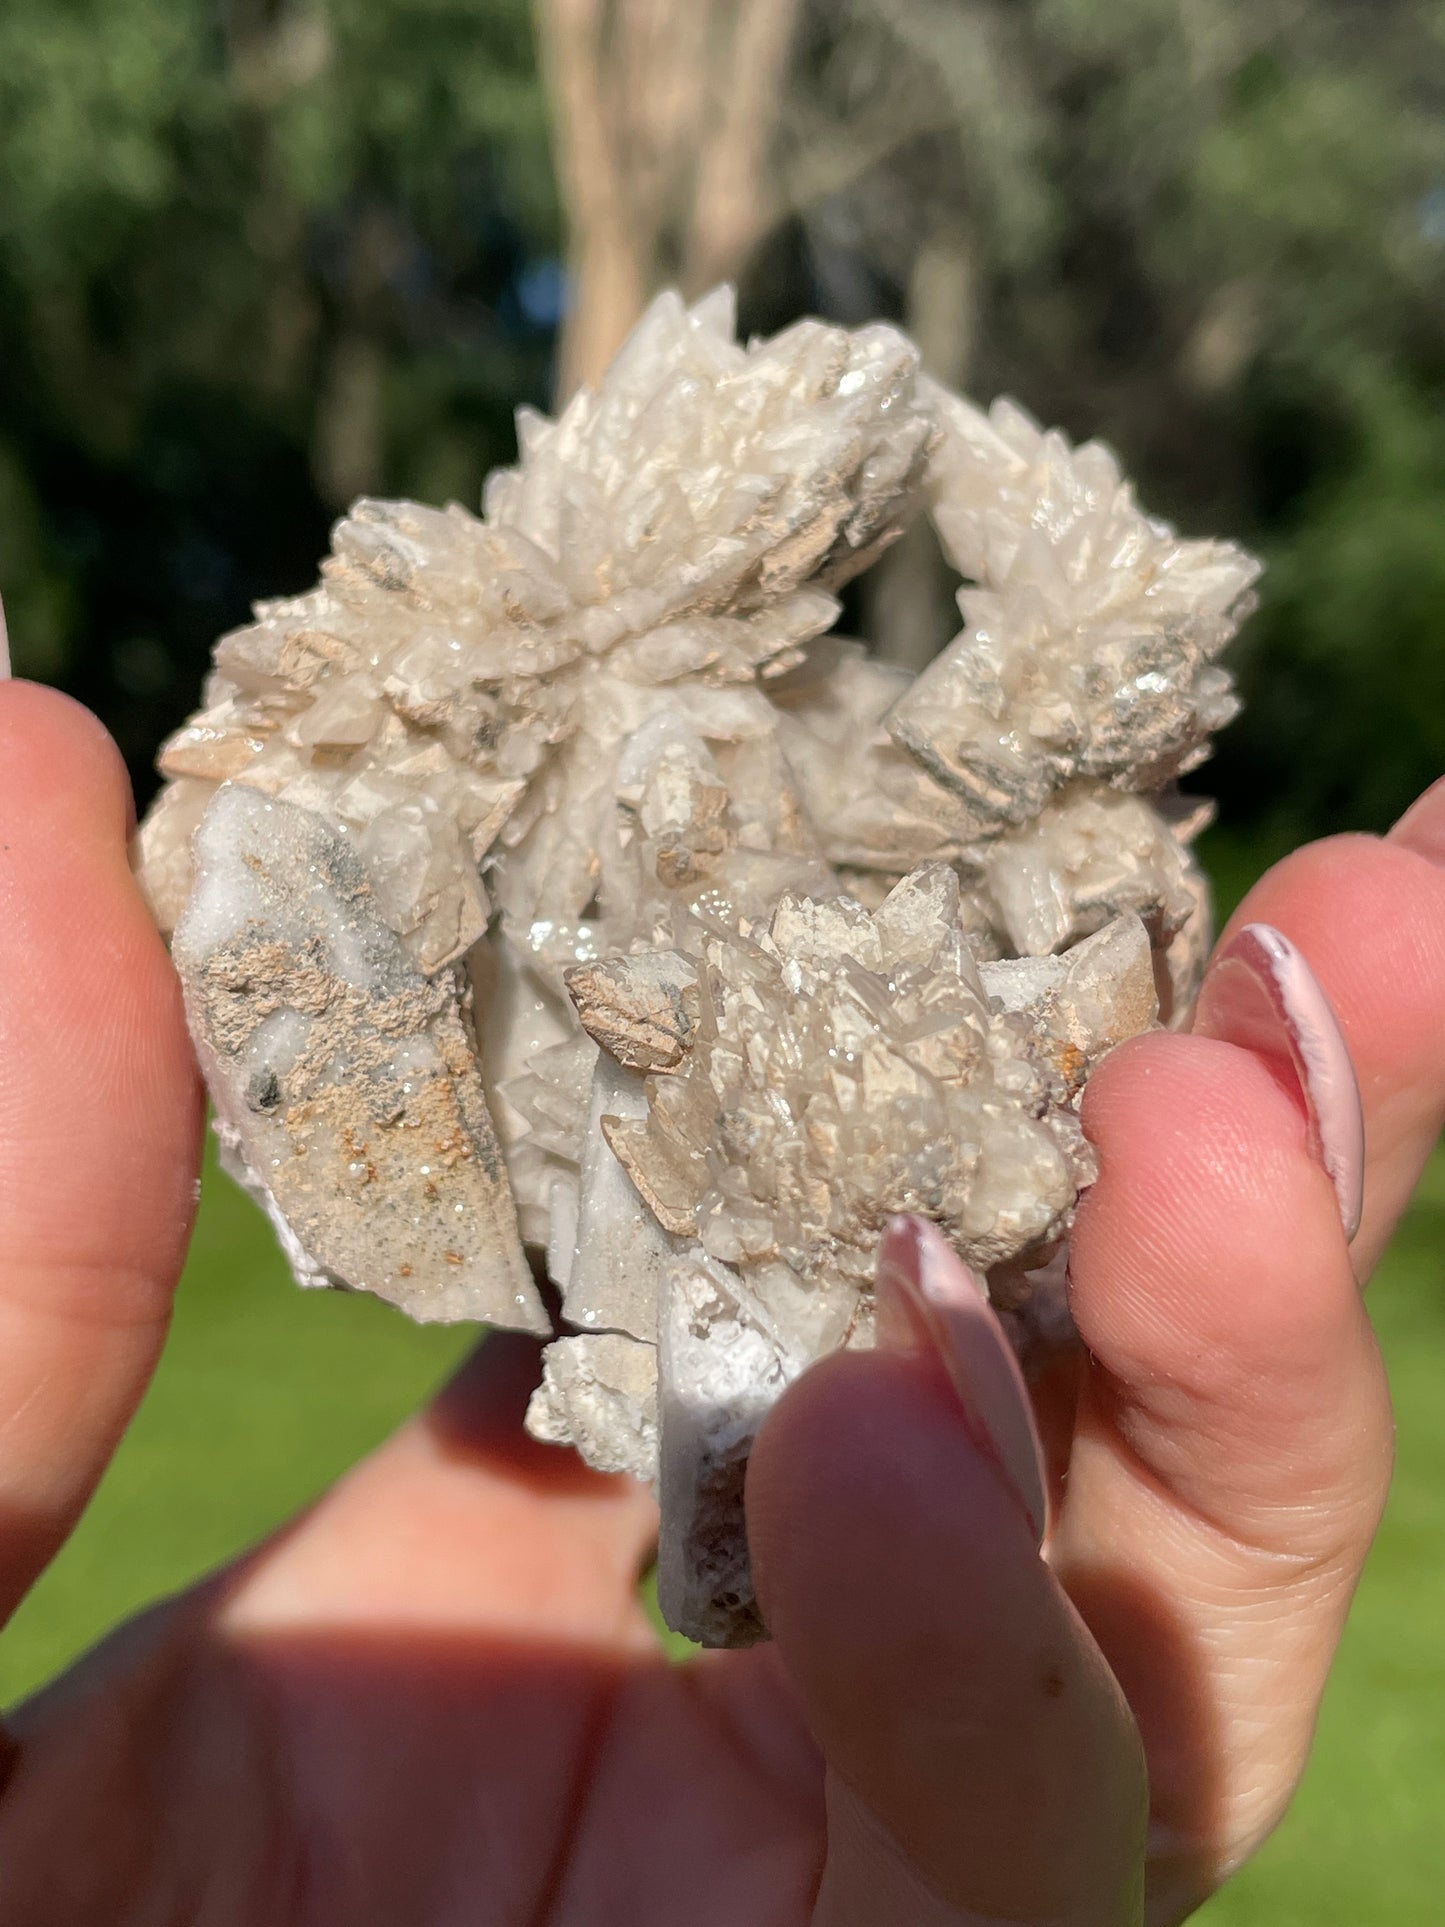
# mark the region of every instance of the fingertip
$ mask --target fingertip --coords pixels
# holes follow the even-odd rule
[[[0,682],[0,834],[16,813],[61,808],[127,840],[134,823],[134,804],[128,773],[114,741],[95,715],[68,695],[43,685],[22,681]]]
[[[1101,1185],[1121,1174],[1126,1162],[1132,1184],[1157,1168],[1161,1179],[1178,1175],[1178,1160],[1199,1153],[1234,1196],[1270,1198],[1279,1173],[1326,1177],[1309,1151],[1307,1110],[1297,1082],[1270,1060],[1227,1040],[1190,1033],[1158,1031],[1130,1039],[1109,1054],[1090,1077],[1081,1106],[1082,1125],[1100,1157],[1100,1181],[1086,1194],[1085,1205],[1096,1209]],[[1261,1155],[1268,1161],[1262,1172],[1256,1161]]]
[[[7,1447],[0,1461],[0,1507],[11,1527],[0,1539],[0,1616],[7,1612],[69,1531],[129,1420],[159,1353],[193,1217],[202,1110],[176,979],[128,867],[129,787],[119,755],[98,722],[71,700],[34,684],[0,686],[0,1421]]]
[[[1221,935],[1221,949],[1249,922],[1263,922],[1280,930],[1304,955],[1332,1005],[1369,1098],[1370,1088],[1445,1080],[1445,869],[1397,834],[1385,839],[1346,833],[1303,847],[1276,864],[1249,894]]]
[[[98,721],[70,698],[33,683],[0,685],[0,1227],[13,1281],[40,1268],[57,1311],[63,1283],[75,1310],[92,1304],[98,1316],[120,1315],[128,1292],[141,1316],[160,1316],[189,1234],[201,1119],[199,1086],[176,978],[131,873],[128,852],[131,790],[120,754]]]
[[[1301,849],[1270,870],[1251,891],[1225,932],[1225,943],[1251,920],[1274,925],[1302,952],[1333,1009],[1357,1072],[1366,1119],[1367,1165],[1362,1226],[1353,1246],[1355,1267],[1366,1278],[1385,1244],[1445,1121],[1445,869],[1423,847],[1440,799],[1431,791],[1387,838],[1341,835]]]
[[[1211,1148],[1216,1161],[1227,1147],[1232,1152],[1218,1173],[1234,1185],[1247,1185],[1252,1176],[1244,1149],[1260,1131],[1274,1158],[1308,1160],[1308,1121],[1303,1098],[1296,1085],[1270,1063],[1233,1043],[1196,1033],[1158,1031],[1131,1038],[1110,1052],[1091,1075],[1081,1102],[1081,1122],[1100,1159],[1100,1180],[1086,1195],[1085,1204],[1097,1199],[1101,1185],[1116,1172],[1122,1159],[1148,1167],[1188,1154],[1199,1127],[1225,1140]]]
[[[1084,1341],[1114,1369],[1178,1374],[1217,1385],[1233,1358],[1252,1372],[1286,1332],[1299,1339],[1302,1279],[1318,1301],[1355,1314],[1358,1306],[1332,1182],[1310,1147],[1308,1120],[1301,1091],[1275,1065],[1229,1042],[1199,1036],[1159,1033],[1130,1041],[1100,1067],[1086,1093],[1082,1123],[1099,1157],[1099,1178],[1081,1202],[1071,1247],[1072,1302]]]
[[[924,1355],[844,1352],[823,1357],[779,1399],[760,1430],[749,1464],[746,1496],[750,1545],[764,1614],[775,1637],[787,1637],[796,1622],[813,1633],[819,1630],[818,1605],[828,1600],[827,1627],[869,1611],[869,1595],[890,1593],[892,1583],[858,1554],[860,1538],[871,1530],[908,1524],[915,1512],[929,1513],[935,1496],[929,1488],[938,1451],[954,1446],[967,1479],[943,1504],[967,1504],[967,1485],[997,1483],[956,1420],[956,1396],[940,1368]]]
[[[1423,856],[1432,863],[1445,869],[1445,776],[1429,787],[1403,815],[1389,833],[1389,841]]]
[[[1243,926],[1216,952],[1202,987],[1192,1026],[1195,1033],[1238,1045],[1268,1065],[1306,1107],[1311,1152],[1319,1158],[1335,1186],[1346,1239],[1354,1239],[1362,1219],[1365,1172],[1365,1126],[1358,1079],[1335,1012],[1302,952],[1271,925],[1256,923]]]
[[[1302,1490],[1375,1488],[1372,1449],[1388,1404],[1377,1350],[1349,1262],[1332,1184],[1309,1150],[1303,1110],[1262,1063],[1234,1045],[1202,1037],[1161,1035],[1139,1040],[1102,1068],[1084,1122],[1100,1156],[1100,1179],[1081,1203],[1071,1245],[1071,1301],[1083,1341],[1105,1376],[1094,1384],[1136,1453],[1170,1486],[1221,1519],[1241,1512],[1262,1519],[1296,1503]]]
[[[1090,1893],[1118,1890],[1140,1846],[1143,1777],[1134,1727],[1112,1677],[1042,1561],[1025,1509],[963,1422],[956,1392],[934,1357],[919,1353],[838,1353],[814,1366],[779,1402],[759,1435],[747,1478],[749,1536],[763,1612],[829,1765],[936,1891],[955,1905],[1010,1918],[1069,1918]],[[1040,1838],[1050,1841],[1048,1857],[1033,1851]]]

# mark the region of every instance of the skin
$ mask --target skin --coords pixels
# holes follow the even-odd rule
[[[634,1592],[656,1528],[648,1497],[520,1434],[536,1347],[494,1338],[449,1389],[296,1522],[227,1571],[124,1629],[15,1715],[0,1823],[0,1927],[463,1927],[736,1927],[938,1927],[999,1920],[1062,1927],[1179,1920],[1249,1856],[1282,1814],[1304,1765],[1321,1692],[1389,1481],[1392,1427],[1386,1385],[1360,1291],[1411,1191],[1445,1110],[1445,788],[1386,840],[1344,837],[1300,851],[1262,881],[1239,916],[1278,925],[1306,955],[1337,1009],[1365,1094],[1368,1155],[1365,1228],[1351,1249],[1289,1078],[1224,1037],[1155,1034],[1120,1049],[1090,1084],[1084,1121],[1102,1162],[1074,1242],[1074,1305],[1088,1347],[1045,1562],[1018,1501],[926,1346],[827,1359],[794,1387],[767,1425],[750,1476],[750,1530],[774,1645],[680,1669],[663,1664]],[[123,1432],[160,1354],[193,1211],[202,1107],[172,972],[127,871],[130,802],[119,758],[94,720],[54,692],[0,686],[0,1593],[9,1612],[66,1538]]]

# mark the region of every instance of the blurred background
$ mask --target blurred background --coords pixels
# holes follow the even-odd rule
[[[1149,507],[1196,533],[1238,537],[1267,558],[1263,605],[1232,658],[1249,705],[1206,774],[1223,816],[1206,849],[1226,904],[1290,842],[1341,827],[1380,829],[1445,768],[1445,16],[1440,0],[125,0],[5,0],[0,10],[0,572],[17,672],[59,684],[95,707],[120,741],[144,802],[156,743],[192,707],[212,642],[260,597],[306,587],[334,516],[359,492],[476,503],[485,471],[513,457],[516,404],[548,405],[599,372],[652,291],[738,281],[744,328],[770,330],[803,313],[900,320],[939,376],[984,398],[1004,389],[1072,435],[1112,441]],[[285,1515],[396,1421],[465,1347],[464,1335],[416,1331],[372,1304],[299,1299],[245,1201],[209,1176],[201,1230],[162,1377],[85,1526],[0,1645],[0,1688],[13,1699],[157,1590],[178,1584]],[[1278,1840],[1207,1916],[1215,1923],[1437,1922],[1445,1739],[1445,1170],[1436,1168],[1376,1292],[1399,1392],[1402,1472],[1300,1804]],[[896,549],[849,605],[849,621],[892,658],[918,666],[950,636],[953,581],[923,530]]]

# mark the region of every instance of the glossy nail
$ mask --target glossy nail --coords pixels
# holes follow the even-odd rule
[[[0,681],[9,679],[12,673],[3,597],[0,597]]]
[[[1302,1095],[1308,1116],[1311,1148],[1333,1183],[1347,1239],[1353,1239],[1359,1227],[1363,1202],[1364,1164],[1364,1123],[1360,1093],[1349,1051],[1328,998],[1301,952],[1275,927],[1260,922],[1243,927],[1213,959],[1202,988],[1193,1026],[1197,1033],[1245,1047],[1294,1080]]]
[[[1421,795],[1390,831],[1388,840],[1410,849],[1445,868],[1445,778],[1441,778]]]
[[[910,1215],[893,1218],[881,1240],[876,1271],[877,1329],[879,1347],[896,1351],[930,1350],[938,1357],[959,1398],[964,1424],[976,1449],[997,1468],[1018,1499],[1037,1543],[1043,1543],[1047,1512],[1042,1452],[1025,1383],[1009,1342],[989,1304],[984,1285],[928,1221]]]

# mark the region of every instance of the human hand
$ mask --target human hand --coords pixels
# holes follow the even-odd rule
[[[750,1529],[773,1646],[668,1666],[636,1597],[656,1526],[648,1496],[520,1433],[536,1347],[494,1337],[439,1399],[289,1527],[232,1568],[127,1627],[16,1714],[0,1826],[0,1927],[453,1927],[637,1927],[685,1921],[692,1927],[957,1927],[998,1919],[1063,1927],[1180,1919],[1250,1854],[1281,1814],[1304,1764],[1320,1694],[1388,1480],[1391,1425],[1383,1374],[1359,1295],[1439,1131],[1445,1100],[1445,794],[1437,791],[1387,841],[1344,837],[1300,852],[1262,881],[1241,913],[1293,937],[1333,1000],[1361,1077],[1368,1127],[1365,1224],[1351,1249],[1289,1079],[1224,1035],[1151,1035],[1121,1049],[1094,1077],[1085,1109],[1102,1175],[1081,1209],[1073,1253],[1074,1309],[1088,1349],[1045,1563],[1029,1515],[1029,1432],[991,1316],[960,1297],[951,1361],[913,1334],[904,1273],[928,1247],[903,1232],[891,1241],[884,1350],[826,1359],[793,1388],[764,1429],[749,1477]],[[134,1409],[160,1351],[193,1208],[202,1109],[174,978],[127,870],[128,796],[118,758],[94,721],[54,693],[14,683],[0,689],[0,1603],[8,1615],[71,1528]]]

